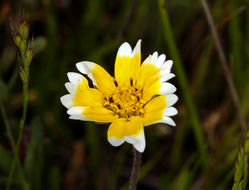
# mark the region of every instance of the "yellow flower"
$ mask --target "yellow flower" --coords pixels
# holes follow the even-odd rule
[[[115,63],[115,78],[110,75],[100,66],[92,62],[84,61],[76,64],[77,69],[83,74],[87,75],[91,80],[95,88],[89,88],[88,81],[83,75],[73,72],[69,72],[68,77],[70,82],[64,84],[69,93],[61,97],[61,102],[68,110],[69,118],[78,120],[111,123],[107,133],[109,142],[114,146],[118,146],[125,142],[132,144],[139,152],[143,152],[145,148],[144,126],[146,126],[157,123],[164,123],[175,126],[174,122],[169,116],[177,115],[177,110],[172,106],[179,98],[174,94],[176,87],[166,81],[176,76],[170,72],[173,62],[172,60],[167,60],[164,54],[160,55],[156,52],[151,55],[141,64],[141,51],[140,53],[141,40],[139,40],[133,51],[127,42],[123,43],[118,50]]]

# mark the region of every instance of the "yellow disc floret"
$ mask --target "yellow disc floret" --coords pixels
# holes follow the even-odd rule
[[[144,108],[145,102],[143,99],[143,91],[138,89],[134,83],[133,79],[130,79],[130,86],[125,88],[122,88],[118,87],[118,85],[116,81],[114,81],[116,86],[117,86],[117,90],[112,94],[104,97],[104,107],[112,111],[113,111],[114,115],[118,115],[120,119],[121,118],[125,118],[128,119],[133,116],[143,116],[144,112]]]

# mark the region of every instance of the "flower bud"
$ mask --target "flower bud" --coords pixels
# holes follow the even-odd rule
[[[26,40],[22,40],[19,48],[21,52],[25,52],[27,47],[26,46]]]
[[[20,35],[19,36],[18,34],[14,36],[14,41],[17,47],[20,48],[22,41]]]
[[[31,47],[27,49],[26,54],[25,56],[27,65],[29,65],[31,63],[34,53],[33,48]]]
[[[21,22],[19,28],[19,33],[21,37],[23,40],[27,40],[29,33],[29,28],[28,24],[25,20]]]

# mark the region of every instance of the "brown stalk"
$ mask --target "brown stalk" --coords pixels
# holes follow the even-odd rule
[[[133,165],[130,178],[129,190],[136,190],[137,181],[138,177],[139,169],[140,171],[141,161],[141,153],[139,152],[133,147],[134,158],[133,159]]]
[[[207,21],[211,30],[211,33],[214,40],[215,46],[217,50],[219,58],[220,59],[224,75],[227,82],[232,99],[234,105],[237,111],[238,116],[241,128],[243,132],[244,137],[246,133],[246,122],[244,117],[242,111],[239,100],[238,95],[235,88],[231,75],[230,71],[228,67],[228,63],[223,49],[216,29],[210,12],[210,9],[206,1],[207,0],[201,0],[201,3],[204,10]]]

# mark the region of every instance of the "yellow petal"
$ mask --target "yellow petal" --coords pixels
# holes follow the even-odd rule
[[[116,120],[112,122],[108,130],[108,138],[114,137],[120,139],[125,137],[126,136],[138,136],[143,128],[143,123],[141,118],[139,117],[133,116],[135,117],[132,117],[128,120],[124,118],[121,118]]]
[[[82,114],[84,117],[90,120],[96,121],[99,122],[114,122],[112,121],[117,120],[118,116],[117,115],[115,116],[114,117],[113,112],[103,107],[87,107],[83,110]]]
[[[138,78],[141,61],[141,53],[140,48],[141,44],[141,40],[139,40],[136,45],[133,51],[133,53],[130,46],[127,42],[126,42],[121,45],[119,49],[116,57],[115,66],[115,77],[117,81],[119,86],[123,87],[124,86],[128,87],[130,84],[132,79],[134,83],[137,79]]]
[[[93,84],[97,86],[97,88],[105,94],[111,94],[116,88],[113,78],[104,68],[92,62],[83,61],[76,64],[76,66],[80,72],[84,73],[82,74],[87,74],[89,78],[93,81]]]
[[[140,73],[138,83],[138,87],[139,89],[143,89],[143,99],[146,101],[150,100],[152,96],[160,93],[161,84],[160,80],[159,71],[161,70],[154,65],[150,63],[146,64],[142,64],[140,71]]]
[[[73,101],[74,101],[74,106],[89,106],[102,107],[103,105],[103,95],[99,90],[91,88],[89,88],[87,79],[85,78],[83,78],[81,83],[77,86],[75,94]]]
[[[163,111],[166,107],[166,97],[165,95],[161,95],[154,98],[145,105],[144,110],[144,115],[143,120],[144,126],[150,125],[158,121],[163,119]]]
[[[173,63],[171,60],[169,60],[165,62],[166,56],[162,53],[159,57],[157,52],[155,52],[151,55],[145,60],[141,66],[140,72],[139,75],[139,80],[137,81],[138,87],[139,89],[143,89],[143,98],[145,101],[149,101],[154,95],[163,95],[171,93],[173,93],[176,89],[174,86],[168,83],[164,82],[168,80],[173,77],[174,77],[174,74],[170,73],[170,69]]]

